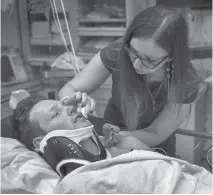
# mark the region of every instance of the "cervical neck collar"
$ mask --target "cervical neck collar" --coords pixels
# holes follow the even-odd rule
[[[47,134],[42,140],[40,144],[40,153],[45,159],[52,167],[54,169],[59,173],[59,175],[63,176],[67,174],[77,168],[83,165],[89,164],[89,163],[105,159],[110,157],[110,155],[101,142],[97,134],[94,129],[94,125],[87,127],[74,130],[59,130],[53,131]],[[93,154],[79,144],[81,141],[89,139],[90,137],[99,149],[99,153],[97,155]]]
[[[52,137],[66,137],[78,144],[79,144],[80,141],[88,139],[90,137],[94,137],[93,132],[94,127],[93,125],[88,127],[82,128],[81,128],[74,130],[56,130],[48,133],[42,140],[40,144],[40,150],[42,153],[44,148],[47,144],[47,140],[51,138]]]

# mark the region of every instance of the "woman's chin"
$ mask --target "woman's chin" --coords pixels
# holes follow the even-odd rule
[[[145,71],[147,72],[143,71],[145,72],[140,71],[136,71],[137,74],[142,75],[152,74],[154,71]]]

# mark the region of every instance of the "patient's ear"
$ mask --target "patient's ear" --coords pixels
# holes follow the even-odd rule
[[[33,139],[33,144],[36,150],[38,149],[39,151],[40,144],[43,138],[43,136],[40,136]]]

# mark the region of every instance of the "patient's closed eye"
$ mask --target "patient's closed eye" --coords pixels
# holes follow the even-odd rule
[[[62,112],[58,111],[54,113],[52,118],[54,118],[60,115],[60,113]]]
[[[71,116],[75,111],[76,113],[76,108],[74,107],[67,107],[66,110],[68,115]]]
[[[130,57],[131,59],[136,60],[138,57],[135,55],[131,55]]]

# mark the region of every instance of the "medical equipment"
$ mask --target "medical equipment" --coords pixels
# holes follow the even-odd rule
[[[58,172],[60,176],[64,176],[79,167],[93,162],[106,159],[111,157],[110,153],[106,150],[97,134],[94,129],[94,125],[87,127],[74,130],[59,130],[53,131],[47,134],[42,140],[40,144],[40,150],[39,152],[44,158],[52,168]],[[82,146],[79,142],[91,138],[99,150],[98,154],[93,154],[87,150]]]

